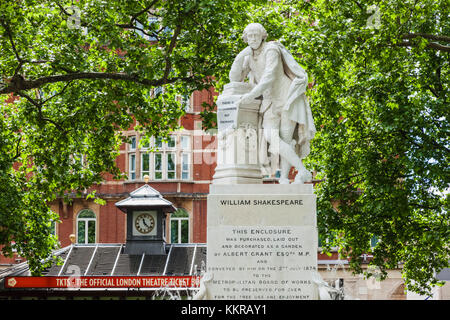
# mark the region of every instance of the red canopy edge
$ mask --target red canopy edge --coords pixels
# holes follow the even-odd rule
[[[5,278],[5,288],[94,288],[179,288],[199,288],[201,276],[12,276]]]

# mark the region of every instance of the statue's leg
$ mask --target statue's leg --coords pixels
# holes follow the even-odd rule
[[[297,167],[297,174],[293,183],[296,184],[303,184],[304,182],[311,181],[312,179],[312,175],[304,166],[302,162],[301,162],[299,167]]]
[[[286,117],[286,113],[282,113],[281,118],[280,133],[280,137],[282,142],[280,142],[280,156],[281,154],[280,164],[281,178],[288,180],[289,173],[292,166],[296,166],[300,160],[295,152],[295,146],[296,142],[293,138],[294,131],[297,124]]]
[[[263,133],[265,140],[268,144],[269,147],[267,151],[270,153],[270,163],[271,171],[279,162],[279,157],[280,159],[279,150],[279,143],[280,139],[279,138],[280,123],[281,117],[274,112],[272,107],[269,108],[264,115],[262,123]]]
[[[281,140],[287,144],[280,143],[281,165],[282,177],[283,175],[287,178],[291,167],[293,166],[297,169],[297,174],[293,183],[297,184],[301,184],[312,179],[311,173],[304,167],[303,162],[295,150],[296,141],[297,140],[293,139],[295,129],[297,124],[293,121],[289,119],[288,114],[284,112],[281,116],[280,131]]]
[[[280,115],[276,116],[272,114],[264,119],[264,135],[269,144],[269,152],[280,157],[280,174],[281,172],[279,183],[282,184],[289,184],[288,175],[291,167],[293,166],[297,167],[300,162],[301,162],[295,151],[295,142],[292,138],[296,123],[288,119],[284,123]]]
[[[288,114],[284,112],[281,116],[280,131],[281,139],[287,142],[291,141],[291,147],[294,152],[295,156],[291,156],[285,160],[293,159],[289,161],[289,165],[286,166],[290,167],[286,169],[288,173],[291,167],[289,166],[294,166],[297,170],[297,174],[293,183],[298,184],[302,184],[307,181],[311,181],[312,177],[311,172],[308,171],[303,164],[303,159],[299,157],[299,156],[295,150],[296,141],[293,138],[295,129],[298,124],[288,118]],[[291,154],[290,150],[285,153],[287,154]],[[283,154],[280,155],[283,157]]]

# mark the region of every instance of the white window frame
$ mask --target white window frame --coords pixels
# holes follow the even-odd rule
[[[192,95],[181,95],[181,94],[176,96],[176,100],[180,103],[183,108],[185,112],[190,112],[191,110],[191,99]]]
[[[79,243],[79,235],[78,231],[79,227],[79,222],[83,222],[85,225],[85,232],[84,237],[85,237],[83,245],[84,244],[88,244],[89,235],[88,228],[88,222],[90,221],[94,221],[95,223],[95,235],[94,233],[95,241],[94,243],[98,242],[97,241],[97,217],[95,213],[90,209],[83,209],[78,212],[76,220],[76,242]],[[95,218],[79,218],[79,216],[84,210],[88,210],[92,212],[95,216]]]
[[[191,136],[189,135],[184,134],[180,135],[180,148],[182,152],[187,152],[191,151]],[[187,141],[187,146],[183,146],[183,142],[183,138],[187,138],[184,141]]]
[[[133,141],[134,141],[134,145],[133,147],[133,143],[128,143],[128,151],[136,151],[137,142],[137,138],[136,135],[133,135],[128,137]]]
[[[135,181],[137,176],[136,173],[136,153],[129,153],[128,156],[128,163],[129,169],[128,167],[129,176],[129,180],[131,181]],[[134,161],[132,161],[132,158],[134,158]],[[134,170],[132,169],[134,166]],[[134,174],[134,179],[133,177]]]
[[[178,242],[174,242],[177,243],[184,243],[182,242],[181,242],[182,236],[182,232],[181,228],[182,224],[182,221],[187,221],[187,223],[188,229],[187,227],[188,232],[187,239],[187,243],[191,242],[190,241],[190,233],[189,218],[189,214],[188,212],[188,217],[170,217],[170,240],[172,244],[172,233],[173,231],[172,226],[172,222],[175,221],[177,222],[177,236]]]
[[[57,229],[57,221],[54,220],[50,223],[52,223],[52,227],[51,225],[52,229],[51,231],[52,233],[50,234],[57,236],[58,236]]]
[[[190,176],[191,169],[190,171],[191,161],[191,154],[187,152],[182,152],[181,154],[180,161],[181,165],[180,166],[180,171],[181,171],[180,175],[180,179],[183,180],[190,180]],[[183,174],[187,173],[187,177],[184,177]],[[187,166],[187,170],[184,169],[185,164]],[[187,157],[187,161],[185,161],[185,156]]]
[[[175,151],[168,151],[164,153],[164,158],[165,162],[164,163],[165,167],[163,167],[163,169],[165,176],[166,180],[177,180],[177,155]],[[173,157],[174,169],[169,172],[169,167],[168,169],[169,161],[169,155],[172,155]],[[173,178],[169,178],[169,173],[173,173],[174,175],[174,177]]]
[[[180,137],[180,170],[180,180],[188,181],[191,180],[191,175],[192,167],[191,169],[192,157],[192,151],[191,144],[192,146],[191,135],[181,134]],[[187,156],[187,170],[184,169],[184,165],[186,164],[185,158],[183,157]],[[187,173],[187,177],[185,179],[183,176],[184,173]],[[187,141],[186,145],[182,142]]]
[[[167,142],[163,142],[163,149],[165,149],[165,151],[172,151],[176,150],[178,144],[177,143],[177,136],[175,135],[169,135],[169,138]],[[173,141],[174,145],[173,147],[169,146],[169,141]]]
[[[140,152],[140,165],[141,165],[140,169],[140,173],[141,179],[144,179],[145,175],[148,175],[150,178],[152,171],[152,154],[150,153],[144,152]],[[148,156],[148,171],[144,171],[144,156]]]
[[[153,169],[152,171],[153,175],[153,179],[159,181],[164,180],[164,153],[162,152],[156,152],[152,154],[153,158]],[[160,169],[157,170],[156,167],[156,159],[159,155],[161,156],[160,165]],[[158,178],[156,177],[157,173],[161,173],[161,178]]]
[[[129,137],[135,137],[135,148],[133,148],[131,143],[128,143],[127,154],[128,181],[139,181],[144,180],[144,176],[148,175],[150,180],[159,181],[190,181],[192,178],[192,137],[188,133],[179,131],[169,135],[169,141],[163,141],[162,137],[160,146],[157,145],[159,139],[155,137],[151,138],[147,146],[140,146],[141,137],[134,132]],[[157,157],[161,157],[161,166],[160,170],[156,170],[156,161]],[[172,157],[174,164],[173,170],[169,171],[169,160]],[[144,166],[146,162],[143,158],[147,158],[149,162],[148,170],[144,172]],[[168,177],[173,173],[172,178]],[[148,153],[148,157],[143,155]],[[173,142],[172,146],[169,145]],[[156,177],[160,174],[159,178]]]
[[[131,181],[135,181],[137,178],[137,153],[138,139],[137,135],[133,134],[128,136],[133,142],[127,144],[127,153],[128,175],[128,180]],[[134,157],[134,161],[132,161],[132,157]],[[132,169],[134,166],[134,170]],[[133,177],[134,174],[134,179]]]

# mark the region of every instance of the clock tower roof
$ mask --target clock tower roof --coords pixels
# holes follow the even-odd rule
[[[135,197],[161,197],[161,196],[160,192],[155,189],[151,187],[147,184],[146,184],[135,190],[130,193],[130,196]]]
[[[166,212],[172,212],[176,211],[176,209],[171,202],[163,198],[161,194],[158,191],[146,184],[141,187],[131,192],[129,197],[116,203],[116,207],[125,212],[127,208],[144,207],[149,207],[147,208],[156,207],[164,207]]]

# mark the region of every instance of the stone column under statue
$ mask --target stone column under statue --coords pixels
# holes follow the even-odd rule
[[[283,45],[277,41],[266,42],[267,33],[262,25],[253,22],[244,29],[243,39],[249,46],[239,53],[233,62],[229,77],[231,82],[226,85],[217,100],[218,112],[218,163],[213,180],[213,184],[248,183],[262,183],[262,175],[269,175],[280,167],[280,184],[289,184],[288,174],[292,166],[298,171],[293,184],[302,184],[312,179],[311,174],[304,166],[302,160],[309,154],[311,141],[316,132],[310,107],[305,93],[308,85],[308,75]]]

